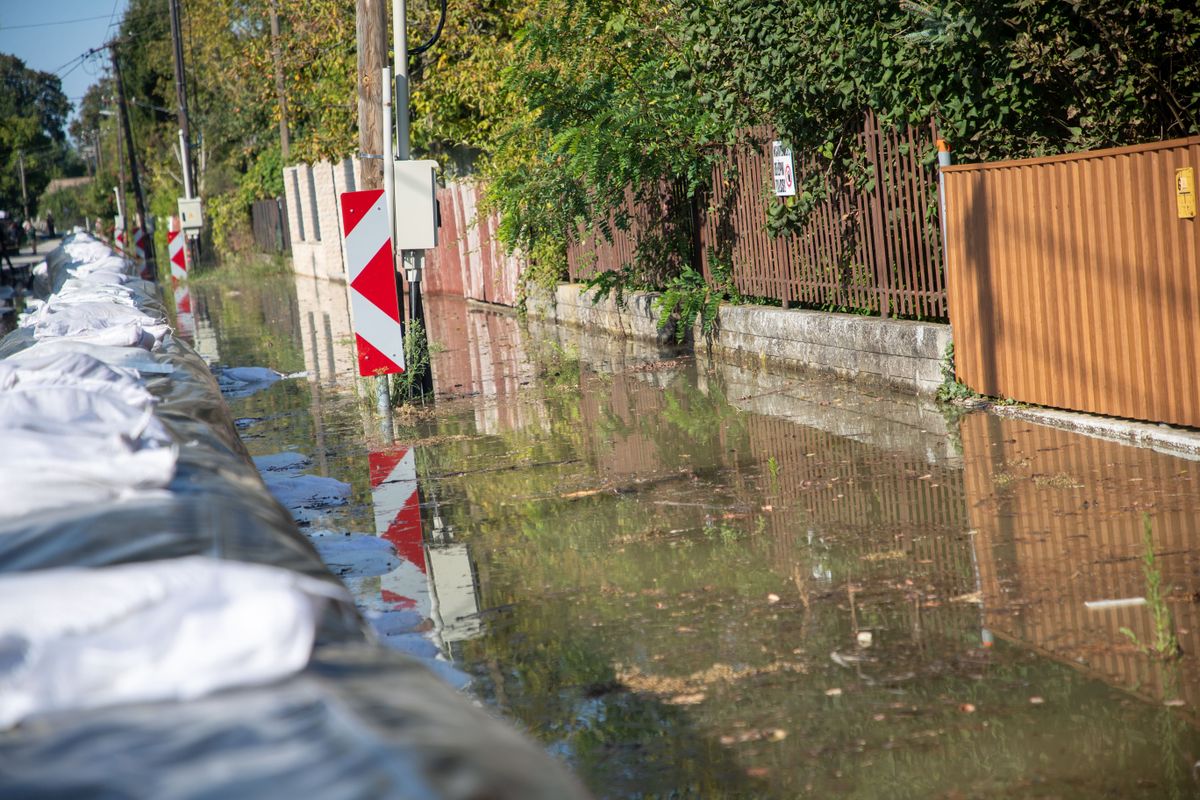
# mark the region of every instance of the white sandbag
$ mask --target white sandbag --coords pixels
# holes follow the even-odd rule
[[[33,345],[10,356],[6,360],[12,362],[35,358],[50,354],[69,353],[81,353],[89,355],[111,366],[138,371],[139,373],[168,374],[174,372],[174,365],[159,361],[144,349],[109,346],[68,339],[60,340],[47,339],[38,341]]]
[[[138,702],[193,699],[222,689],[273,682],[303,669],[310,657],[318,614],[329,600],[350,600],[344,588],[274,567],[193,557],[92,569],[59,569],[4,577],[0,582],[0,728],[6,728],[34,715]]]
[[[163,489],[173,480],[179,450],[154,411],[155,397],[126,372],[120,372],[86,355],[68,353],[0,360],[0,439],[4,446],[4,457],[0,462],[0,517],[13,518],[54,508],[120,500],[141,492]]]

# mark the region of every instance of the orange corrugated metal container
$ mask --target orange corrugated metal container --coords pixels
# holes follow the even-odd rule
[[[1200,136],[1185,139],[1036,159],[945,167],[943,171],[946,197],[947,278],[958,380],[984,394],[1042,405],[1157,422],[1200,426],[1200,280],[1197,255],[1200,233],[1197,220],[1178,218],[1175,169],[1191,166],[1200,169]]]

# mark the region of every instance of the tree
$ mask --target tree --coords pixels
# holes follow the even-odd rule
[[[71,106],[62,91],[60,79],[49,73],[29,69],[22,60],[12,55],[0,54],[0,208],[15,209],[21,206],[21,193],[19,161],[23,160],[30,213],[34,213],[36,199],[54,175],[55,165],[63,156],[66,148],[64,125]]]

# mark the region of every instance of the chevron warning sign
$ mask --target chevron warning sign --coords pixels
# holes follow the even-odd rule
[[[181,231],[167,231],[167,242],[171,276],[176,281],[182,281],[187,279],[188,266],[187,261],[187,252],[185,234]]]
[[[134,244],[134,254],[138,261],[143,261],[146,259],[147,249],[147,233],[140,227],[135,227],[132,235],[132,239]]]
[[[423,537],[419,494],[414,452],[410,447],[399,446],[369,453],[369,471],[377,535],[388,540],[395,548],[400,561],[399,568],[380,578],[381,600],[394,609],[410,608],[420,612],[423,617],[429,617],[431,610],[431,600],[428,586],[426,554]]]
[[[383,189],[341,193],[340,197],[343,223],[343,239],[360,376],[377,375],[404,371],[403,337],[386,204]]]

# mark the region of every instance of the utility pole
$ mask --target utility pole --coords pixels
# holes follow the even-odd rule
[[[119,112],[129,159],[130,175],[133,184],[138,216],[138,227],[144,228],[148,220],[144,194],[138,170],[127,103],[115,45],[110,42],[109,49],[117,84]],[[155,258],[153,237],[146,236],[146,269],[152,281],[157,281],[157,272]]]
[[[276,89],[280,114],[279,132],[282,161],[286,164],[289,159],[290,144],[289,139],[288,115],[284,76],[282,64],[278,15],[278,0],[270,0],[269,10],[270,16],[270,28]]]
[[[93,140],[95,149],[96,167],[96,173],[98,177],[103,171],[103,163],[100,130],[96,129],[93,133]]]
[[[383,114],[383,92],[389,90],[382,85],[381,76],[386,65],[387,18],[385,0],[356,0],[356,24],[359,149],[364,156],[374,155],[384,136],[381,118]],[[376,404],[380,419],[381,437],[390,442],[394,436],[391,408],[389,380],[386,374],[376,377]],[[362,159],[362,189],[378,189],[383,187],[383,159],[390,157],[390,147],[377,157]]]
[[[358,49],[357,67],[359,140],[360,152],[366,155],[375,155],[383,134],[381,125],[383,88],[380,84],[381,69],[386,66],[386,48],[387,20],[385,0],[356,0],[356,33]],[[381,158],[369,158],[364,160],[362,166],[363,188],[370,189],[382,188],[383,171]]]
[[[18,150],[18,163],[22,197],[23,213],[23,219],[28,221],[29,217],[28,201],[27,196],[25,167],[23,155],[23,151]]]
[[[194,174],[192,169],[190,151],[190,131],[188,115],[179,4],[178,0],[169,0],[169,10],[174,59],[174,71],[177,105],[178,126],[181,133],[181,158],[185,197],[192,198],[192,187],[194,183]]]

